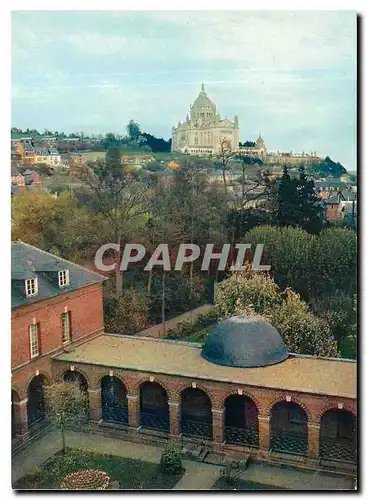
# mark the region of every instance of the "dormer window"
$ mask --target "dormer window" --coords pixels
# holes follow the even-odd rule
[[[37,295],[38,289],[37,279],[35,278],[31,278],[33,279],[29,279],[25,280],[25,287],[26,295],[27,297],[31,297]]]
[[[59,287],[61,288],[65,286],[69,285],[69,270],[62,270],[64,271],[59,271],[58,275],[59,281]]]

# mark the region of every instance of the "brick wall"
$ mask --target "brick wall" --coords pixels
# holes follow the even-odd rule
[[[51,364],[50,357],[63,349],[62,342],[62,331],[61,314],[65,312],[65,307],[71,314],[71,325],[72,343],[79,343],[103,333],[103,312],[102,289],[101,284],[97,283],[69,292],[64,293],[52,298],[15,309],[12,313],[12,365],[13,385],[23,394],[29,378],[35,375],[37,369],[47,377],[51,379]],[[33,323],[34,319],[39,324],[40,356],[30,360],[29,325]]]

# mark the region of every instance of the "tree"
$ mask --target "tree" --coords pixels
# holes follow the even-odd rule
[[[240,203],[241,213],[244,209],[245,201],[245,196],[250,192],[258,188],[260,184],[259,180],[255,182],[252,186],[247,189],[245,188],[246,184],[246,175],[245,177],[246,168],[251,165],[262,165],[263,163],[261,159],[251,155],[238,153],[236,156],[241,162],[242,174],[241,179],[242,183]]]
[[[46,399],[47,405],[47,413],[48,417],[56,427],[60,429],[62,437],[62,450],[64,454],[66,450],[66,440],[65,431],[72,428],[85,426],[88,413],[88,398],[85,392],[80,388],[78,383],[68,382],[63,382],[52,385],[48,390]]]
[[[116,252],[115,281],[116,298],[122,294],[123,275],[120,269],[121,255],[121,243],[129,240],[129,230],[133,221],[141,215],[147,213],[149,188],[148,179],[143,177],[139,178],[139,174],[134,172],[124,172],[121,163],[121,154],[119,149],[113,148],[108,150],[104,159],[98,159],[91,167],[83,166],[78,174],[81,180],[86,183],[96,196],[96,201],[93,209],[99,214],[107,219],[110,225],[111,235],[119,248]]]
[[[104,308],[105,328],[108,332],[117,334],[132,335],[149,327],[149,306],[147,298],[141,293],[132,289],[125,290],[123,295],[116,297],[111,288],[111,284],[108,282],[104,288]]]
[[[247,270],[243,272],[237,272],[228,279],[220,283],[216,298],[216,306],[221,317],[228,317],[239,314],[256,315],[261,315],[273,325],[280,333],[289,351],[293,353],[337,357],[338,355],[337,344],[326,321],[318,317],[311,312],[306,302],[302,301],[299,295],[288,288],[281,294],[278,287],[269,276]]]
[[[312,272],[311,248],[315,237],[310,235],[300,228],[262,226],[264,227],[255,227],[246,234],[242,241],[244,243],[250,243],[251,245],[264,244],[264,250],[266,257],[266,263],[271,265],[270,272],[282,292],[288,287],[290,287],[302,296],[305,300],[309,300],[311,282],[314,278]]]
[[[219,316],[225,318],[244,312],[265,315],[272,309],[280,305],[281,299],[279,288],[270,276],[266,274],[256,274],[247,266],[245,271],[234,271],[228,279],[222,281],[218,288],[215,299],[216,308]]]
[[[309,257],[310,267],[309,273],[310,277],[310,291],[312,297],[324,296],[334,294],[338,291],[342,292],[352,297],[356,293],[357,281],[357,238],[355,232],[349,229],[330,228],[322,230],[320,234],[313,239]]]
[[[285,299],[280,306],[268,312],[267,317],[273,326],[277,328],[288,348],[289,352],[300,354],[313,355],[331,357],[339,357],[337,343],[334,339],[329,326],[325,320],[316,316],[310,310],[306,302],[302,301],[299,295],[289,289],[285,295]]]
[[[45,250],[48,250],[52,240],[55,238],[55,228],[53,224],[56,212],[56,200],[53,196],[29,191],[25,191],[12,199],[12,241],[20,240]]]
[[[128,136],[131,141],[138,141],[141,136],[141,132],[139,124],[135,122],[132,120],[130,120],[126,128],[128,133]]]
[[[221,137],[219,143],[219,151],[217,155],[217,158],[219,162],[221,167],[223,180],[224,190],[227,195],[227,191],[226,170],[228,169],[230,162],[233,158],[235,154],[232,150],[231,144],[229,140],[224,137]]]
[[[287,166],[283,166],[283,173],[276,194],[275,192],[276,200],[276,215],[277,223],[280,227],[291,226],[297,226],[299,222],[299,216],[300,206],[297,186],[298,188],[298,181],[290,177]]]
[[[299,226],[306,230],[308,233],[315,234],[319,233],[325,224],[325,214],[321,199],[320,199],[315,190],[314,181],[307,178],[304,167],[300,167],[300,173],[298,185],[298,191],[300,202],[300,209]]]

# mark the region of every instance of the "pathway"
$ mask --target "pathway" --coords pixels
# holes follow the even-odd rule
[[[215,482],[218,480],[219,476],[220,467],[215,465],[200,463],[188,460],[183,460],[183,466],[186,470],[185,473],[175,486],[173,490],[210,490]]]
[[[311,489],[330,490],[341,489],[353,489],[352,480],[346,477],[271,465],[257,462],[251,462],[243,475],[243,480],[292,489],[304,490]],[[72,432],[67,432],[66,446],[82,448],[86,450],[156,463],[160,462],[162,448],[158,446],[139,444],[103,436],[104,435]],[[15,482],[24,475],[39,466],[58,451],[62,446],[60,431],[52,431],[42,437],[27,448],[12,458],[12,482]],[[220,466],[186,460],[183,460],[183,465],[186,471],[173,489],[180,490],[209,490],[219,477]]]

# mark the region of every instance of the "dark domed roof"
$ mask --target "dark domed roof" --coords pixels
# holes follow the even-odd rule
[[[212,331],[206,341],[201,353],[202,357],[211,362],[221,365],[246,368],[255,367],[260,367],[275,364],[285,360],[289,355],[282,338],[274,326],[263,319],[256,317],[242,315],[240,316],[235,316],[222,322]]]

